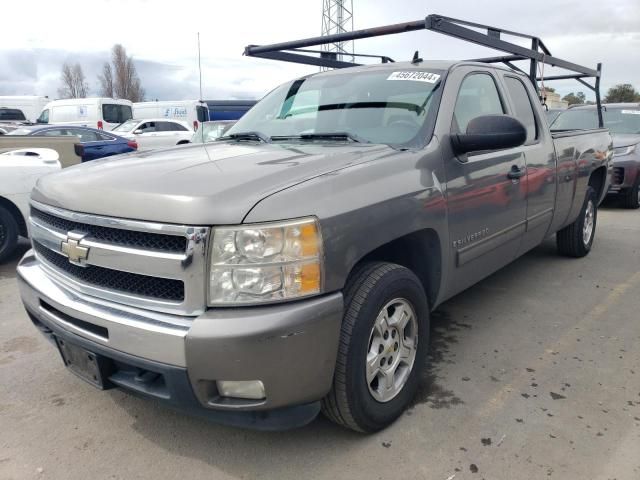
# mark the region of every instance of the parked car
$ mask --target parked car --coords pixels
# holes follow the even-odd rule
[[[608,191],[608,196],[620,199],[625,208],[634,209],[640,209],[640,103],[617,103],[615,104],[602,104],[602,111],[604,124],[611,132],[613,140],[613,173],[611,185]],[[552,123],[551,129],[555,131],[589,129],[597,125],[597,110],[594,105],[574,107],[565,111]]]
[[[30,148],[28,149],[21,149],[0,153],[0,264],[12,255],[15,250],[19,236],[28,237],[29,195],[38,178],[49,173],[59,170],[58,154],[54,150],[43,148]]]
[[[106,98],[83,98],[79,99],[72,99],[54,100],[46,105],[37,119],[37,123],[48,124],[82,126],[94,128],[101,130],[111,130],[116,126],[132,118],[132,104],[129,100]]]
[[[556,234],[559,253],[574,257],[586,257],[594,245],[598,205],[608,189],[612,139],[606,129],[551,133],[534,86],[538,52],[505,42],[506,32],[487,27],[488,35],[457,25],[454,33],[475,43],[500,41],[534,61],[533,80],[519,71],[479,62],[426,61],[392,62],[321,72],[288,82],[273,90],[216,142],[131,156],[133,161],[86,164],[40,179],[32,194],[33,249],[19,263],[17,276],[24,305],[34,325],[56,342],[69,369],[99,388],[119,387],[228,424],[273,429],[308,424],[321,410],[334,422],[361,432],[374,432],[392,423],[414,399],[427,361],[431,310]],[[452,18],[433,16],[412,23],[416,28],[447,28]],[[549,56],[540,60],[577,68],[579,77],[600,72]],[[311,58],[316,66],[343,66],[350,64],[326,56]],[[406,32],[405,24],[364,31],[368,35]],[[284,44],[255,47],[275,59]],[[306,39],[285,44],[294,49],[323,42]],[[301,58],[298,51],[283,58]],[[361,39],[363,31],[347,34]]]
[[[133,118],[142,120],[158,118],[180,120],[191,126],[194,131],[198,130],[201,123],[209,121],[209,111],[206,103],[198,100],[189,100],[185,101],[165,101],[139,102],[133,104]]]
[[[83,162],[97,159],[120,154],[133,152],[137,150],[138,146],[135,140],[131,140],[114,134],[113,133],[85,127],[63,126],[45,126],[38,125],[34,126],[23,126],[9,133],[9,135],[19,135],[45,137],[49,136],[53,137],[60,136],[77,136],[80,140],[79,145],[76,145],[76,152],[81,158]]]
[[[22,114],[21,118],[17,118],[14,120],[22,121],[35,122],[45,105],[50,101],[48,97],[42,96],[0,96],[0,110],[3,108],[19,110]]]
[[[211,121],[203,123],[201,128],[192,135],[191,143],[208,143],[214,141],[220,137],[237,122],[233,121]]]
[[[179,120],[168,120],[160,118],[142,120],[136,119],[132,119],[114,128],[113,132],[125,138],[137,141],[140,150],[145,150],[163,148],[189,143],[194,132],[187,123]]]

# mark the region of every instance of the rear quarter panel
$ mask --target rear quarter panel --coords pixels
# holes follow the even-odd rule
[[[582,207],[591,175],[596,169],[604,167],[607,171],[605,178],[605,183],[598,199],[598,204],[604,197],[609,187],[612,165],[612,141],[608,130],[604,129],[597,130],[562,132],[552,132],[553,141],[558,161],[557,172],[558,192],[555,211],[550,232],[555,232],[574,222],[578,216]]]

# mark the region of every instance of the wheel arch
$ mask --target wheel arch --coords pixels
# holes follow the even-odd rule
[[[440,293],[443,265],[443,259],[440,239],[438,234],[434,229],[426,228],[397,238],[372,250],[359,259],[352,268],[349,275],[364,263],[375,261],[387,262],[401,265],[412,271],[420,280],[424,288],[430,308],[434,307]]]
[[[4,208],[13,216],[17,223],[20,235],[26,238],[28,237],[28,231],[26,221],[23,216],[18,207],[10,200],[4,197],[0,196],[0,207]]]
[[[606,182],[607,168],[606,166],[602,166],[595,169],[591,174],[588,181],[588,186],[590,186],[595,190],[596,194],[596,198],[598,201],[598,205],[603,200],[606,193],[605,188]]]

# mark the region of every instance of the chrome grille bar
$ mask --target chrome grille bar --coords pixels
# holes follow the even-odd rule
[[[32,239],[38,256],[50,277],[67,287],[85,294],[128,305],[168,313],[186,315],[197,315],[205,310],[206,247],[209,227],[174,225],[123,219],[73,212],[32,201],[33,213],[29,221]],[[165,279],[169,282],[178,280],[184,283],[184,298],[180,300],[169,300],[140,295],[141,288],[127,293],[126,275],[117,275],[117,272],[126,272],[131,275]],[[72,268],[66,268],[66,264],[60,264],[60,258],[51,256],[40,249],[44,248],[63,256],[62,245],[71,233],[60,228],[72,225],[74,234],[85,234],[80,241],[82,247],[88,248],[88,257]],[[109,269],[104,272],[115,271],[115,278],[122,279],[124,284],[111,289],[113,278],[101,285],[94,283],[101,276],[91,275],[92,285],[83,280],[82,266]],[[145,241],[144,234],[180,237],[186,246],[182,252],[164,251],[154,247],[160,244],[176,245],[176,242],[158,243],[157,237],[150,242]],[[126,245],[121,239],[132,239],[138,244],[133,246]],[[111,230],[106,233],[94,227],[103,227]],[[134,237],[126,232],[137,232]],[[138,245],[146,245],[152,248],[143,248]]]

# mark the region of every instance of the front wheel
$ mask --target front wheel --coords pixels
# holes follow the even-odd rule
[[[399,265],[379,262],[362,264],[352,275],[345,289],[345,311],[332,390],[322,401],[322,412],[331,420],[350,429],[362,432],[375,432],[387,426],[400,416],[415,396],[426,361],[429,335],[429,312],[426,296],[420,280],[409,270]]]
[[[0,205],[0,263],[7,259],[14,251],[17,244],[19,232],[17,222],[11,213]]]
[[[595,191],[592,187],[588,187],[580,215],[574,222],[561,230],[557,234],[557,246],[560,253],[567,256],[579,258],[587,255],[590,251],[594,242],[597,219],[597,210],[596,195]]]

